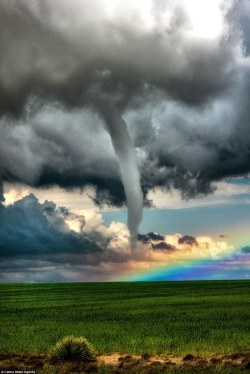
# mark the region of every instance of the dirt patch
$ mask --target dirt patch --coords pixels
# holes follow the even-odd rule
[[[131,373],[129,374],[137,373],[154,374],[172,372],[180,373],[182,372],[217,373],[221,370],[230,370],[230,374],[239,369],[242,372],[250,372],[250,351],[241,353],[234,353],[227,355],[193,356],[191,353],[184,356],[167,355],[165,356],[152,356],[146,352],[144,355],[123,355],[116,353],[109,355],[105,355],[97,356],[97,360],[90,362],[67,362],[63,364],[55,364],[49,355],[41,354],[27,354],[9,353],[0,355],[0,373],[12,372],[34,372],[37,374],[50,373],[54,374],[103,373],[108,374]]]
[[[183,366],[186,362],[188,365],[197,366],[197,364],[201,366],[215,366],[222,365],[226,363],[238,366],[242,366],[242,363],[246,363],[250,362],[250,350],[249,352],[239,353],[235,353],[228,355],[221,355],[199,356],[195,356],[191,354],[188,354],[184,356],[169,355],[163,356],[153,356],[148,354],[140,355],[142,356],[134,355],[130,356],[126,355],[122,355],[115,353],[110,355],[102,356],[97,357],[99,362],[103,362],[107,364],[116,365],[120,362],[126,361],[137,360],[144,363],[148,365],[150,363],[155,362],[173,364],[180,366]]]

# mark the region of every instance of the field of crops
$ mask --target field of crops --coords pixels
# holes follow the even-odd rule
[[[47,352],[56,341],[67,335],[85,336],[101,354],[114,352],[141,354],[147,352],[154,354],[172,353],[177,354],[191,353],[195,354],[222,353],[238,352],[249,349],[250,343],[250,281],[203,281],[201,282],[105,283],[74,283],[0,284],[0,352]]]

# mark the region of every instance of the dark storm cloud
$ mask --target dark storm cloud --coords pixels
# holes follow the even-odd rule
[[[26,110],[25,118],[21,121],[3,120],[1,129],[0,170],[5,180],[14,181],[21,181],[39,187],[49,187],[56,184],[66,188],[78,187],[82,188],[88,185],[96,187],[96,201],[100,206],[105,202],[120,206],[124,201],[124,189],[120,180],[118,168],[110,140],[105,130],[95,114],[90,110],[81,110],[68,113],[59,105],[55,103],[38,110],[31,120],[29,113],[29,104]],[[36,105],[36,100],[32,100],[31,106]]]
[[[142,242],[144,244],[150,244],[154,250],[171,251],[175,251],[176,247],[168,243],[164,236],[160,234],[152,232],[151,232],[147,234],[139,234],[138,237],[138,241]],[[181,245],[189,246],[190,247],[194,247],[192,246],[198,247],[198,243],[196,239],[196,238],[189,235],[183,235],[185,236],[179,238],[178,240],[178,244]]]
[[[106,14],[107,1],[96,0],[91,2],[87,0],[73,3],[66,0],[58,2],[47,0],[41,4],[38,0],[15,0],[13,1],[2,1],[0,5],[1,23],[1,57],[2,75],[0,80],[1,106],[2,113],[18,114],[24,106],[26,98],[31,94],[36,93],[57,98],[72,106],[83,105],[92,100],[91,95],[101,94],[110,95],[122,108],[130,99],[142,94],[145,84],[159,88],[178,100],[190,103],[201,103],[230,87],[232,77],[234,57],[231,44],[222,39],[220,43],[207,43],[187,37],[185,33],[189,27],[188,18],[181,6],[181,2],[174,4],[167,2],[164,6],[158,1],[152,1],[152,15],[155,25],[149,30],[138,10],[134,14],[134,23],[128,22],[133,4],[128,2],[121,20],[121,9],[113,4],[115,15],[111,18]],[[171,21],[165,24],[160,21],[162,13],[167,10]]]
[[[175,247],[165,242],[160,242],[156,244],[152,244],[152,248],[155,250],[170,251],[175,251],[176,249]]]
[[[138,236],[138,240],[143,242],[144,243],[149,243],[153,240],[154,241],[162,241],[164,240],[164,236],[157,233],[151,232],[145,235],[146,234],[139,234]]]
[[[46,201],[41,205],[33,194],[28,196],[7,207],[0,205],[0,255],[1,259],[14,257],[27,258],[39,257],[40,258],[49,257],[52,253],[56,255],[64,254],[72,255],[82,253],[93,253],[102,251],[97,244],[81,233],[79,234],[69,229],[64,221],[72,215],[67,209],[63,208],[57,209],[54,203]],[[84,217],[78,217],[76,219],[80,220],[81,232],[84,225]]]
[[[250,158],[249,111],[250,63],[243,50],[248,45],[249,35],[244,10],[248,2],[231,1],[220,34],[211,39],[190,34],[190,21],[181,0],[176,2],[155,0],[150,2],[151,9],[146,13],[146,4],[143,9],[138,6],[139,2],[128,1],[124,7],[117,1],[95,0],[73,1],[3,0],[0,4],[0,114],[0,175],[3,180],[18,181],[37,186],[50,186],[56,184],[66,188],[92,186],[96,189],[95,201],[100,205],[106,204],[121,205],[125,200],[124,188],[120,180],[119,170],[103,116],[96,104],[101,97],[113,104],[127,122],[130,133],[136,147],[145,201],[147,192],[156,187],[164,189],[179,188],[184,198],[212,192],[211,182],[233,175],[243,175],[249,172]]]
[[[198,244],[197,240],[193,237],[188,235],[184,235],[183,237],[179,238],[178,243],[181,244],[185,244],[191,246],[198,246]]]

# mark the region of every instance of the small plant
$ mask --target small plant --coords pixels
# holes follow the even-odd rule
[[[91,361],[95,359],[94,350],[92,346],[88,341],[88,340],[82,337],[67,336],[58,342],[56,344],[51,350],[51,356],[53,360],[58,362],[73,361]]]

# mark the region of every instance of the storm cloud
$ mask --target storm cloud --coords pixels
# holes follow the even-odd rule
[[[0,257],[39,257],[41,258],[51,252],[55,254],[68,252],[72,254],[76,253],[95,252],[101,251],[97,244],[92,240],[82,234],[85,222],[83,216],[76,216],[64,208],[57,209],[53,202],[46,201],[41,205],[33,194],[28,196],[7,207],[0,205],[0,220],[1,224],[0,235]],[[69,228],[67,222],[76,220],[79,227],[79,234]]]
[[[108,204],[120,206],[125,202],[124,188],[121,182],[119,168],[102,112],[97,104],[97,99],[102,98],[110,102],[127,126],[136,150],[138,167],[140,171],[145,205],[147,201],[147,192],[156,188],[167,189],[176,188],[181,190],[184,198],[213,192],[212,182],[234,175],[245,175],[250,172],[249,91],[250,87],[249,30],[247,26],[245,8],[248,2],[218,1],[215,9],[218,20],[217,34],[211,36],[199,34],[192,23],[186,1],[136,0],[132,1],[110,0],[75,1],[2,0],[0,6],[0,133],[0,175],[3,181],[21,182],[39,187],[51,186],[56,184],[65,188],[92,186],[97,190],[95,200],[99,205]]]

